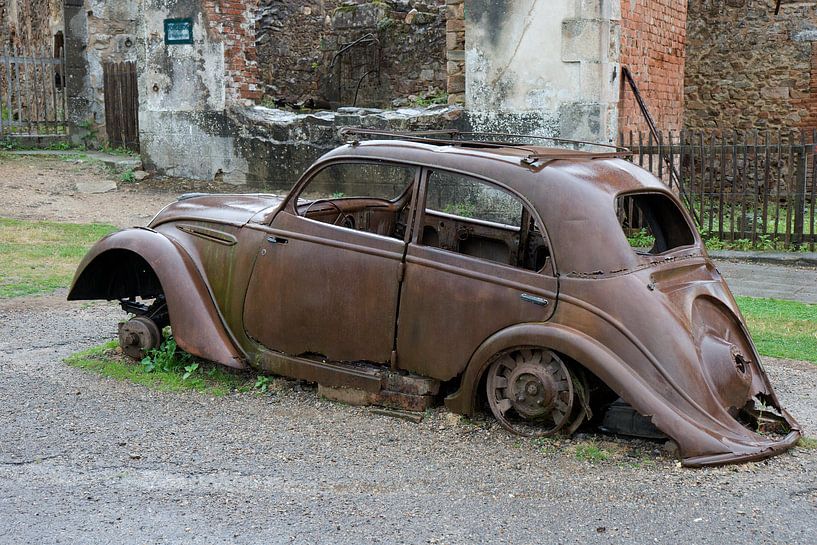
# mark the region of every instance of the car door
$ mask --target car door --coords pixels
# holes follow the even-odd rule
[[[394,347],[400,276],[407,239],[405,219],[412,217],[415,181],[420,173],[417,168],[384,163],[365,163],[337,163],[320,170],[298,189],[282,210],[276,214],[266,232],[265,241],[259,250],[245,300],[244,323],[247,334],[268,348],[290,355],[305,355],[333,361],[391,362]],[[309,199],[298,199],[302,195],[310,195]],[[329,194],[333,198],[315,198]]]
[[[418,202],[426,203],[418,212],[417,226],[407,249],[405,275],[402,288],[397,345],[399,368],[448,381],[462,372],[476,348],[492,334],[514,324],[549,320],[555,308],[558,286],[545,232],[533,211],[518,195],[497,184],[465,175],[433,169],[423,176],[427,181],[420,190]]]

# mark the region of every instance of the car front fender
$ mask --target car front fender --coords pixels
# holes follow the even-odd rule
[[[179,347],[191,354],[235,368],[246,368],[245,360],[226,328],[204,279],[185,250],[172,240],[149,228],[133,228],[123,230],[104,237],[91,248],[81,262],[74,276],[68,296],[68,300],[89,300],[96,299],[113,300],[139,296],[148,298],[164,293],[174,337]]]

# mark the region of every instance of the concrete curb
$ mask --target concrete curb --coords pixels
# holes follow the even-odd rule
[[[750,251],[718,250],[708,251],[709,256],[715,260],[730,260],[746,262],[797,267],[817,267],[817,252],[772,252]]]

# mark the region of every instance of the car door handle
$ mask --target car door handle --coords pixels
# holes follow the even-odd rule
[[[525,293],[521,293],[520,298],[524,301],[529,302],[541,306],[546,306],[550,303],[545,299],[544,298],[529,294]]]
[[[268,236],[266,239],[268,243],[275,244],[286,244],[288,243],[288,239],[272,236]]]

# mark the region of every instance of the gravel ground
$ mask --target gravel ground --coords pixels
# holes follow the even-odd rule
[[[272,395],[236,394],[216,399],[199,393],[161,393],[66,366],[62,358],[112,338],[121,312],[109,303],[67,303],[64,291],[48,296],[0,300],[0,543],[420,543],[765,543],[814,544],[817,533],[817,449],[797,449],[763,462],[703,470],[682,469],[661,444],[592,437],[611,457],[595,464],[576,457],[576,445],[588,437],[540,444],[510,436],[487,418],[469,422],[439,409],[428,413],[420,424],[374,415],[368,410],[319,400],[312,388],[296,382],[275,381]],[[817,428],[817,367],[805,363],[769,359],[766,366],[780,397],[811,436]],[[159,190],[106,201],[99,222],[140,213],[133,201],[151,212],[171,192]],[[66,213],[75,198],[52,190],[56,218],[76,221],[91,204],[87,201]],[[33,204],[39,193],[24,189],[15,202],[32,218],[51,217],[50,207]],[[0,165],[0,190],[8,192],[7,165]],[[15,214],[6,202],[0,215]]]
[[[470,422],[436,409],[419,424],[373,415],[367,410],[319,400],[312,389],[293,382],[277,381],[272,395],[237,394],[215,399],[199,393],[159,393],[140,386],[105,379],[61,363],[67,355],[111,338],[120,312],[107,303],[71,304],[60,293],[50,296],[0,301],[0,426],[0,542],[5,543],[517,543],[710,543],[714,542],[813,544],[817,529],[817,449],[798,449],[764,462],[704,470],[684,469],[657,443],[623,441],[598,436],[599,446],[612,454],[607,461],[593,463],[577,459],[574,440],[547,443],[545,447],[510,436],[487,419]],[[817,368],[798,362],[771,360],[766,365],[783,401],[809,431],[817,427]]]

